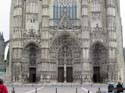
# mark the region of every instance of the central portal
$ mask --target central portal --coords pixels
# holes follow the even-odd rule
[[[73,77],[72,73],[73,73],[72,67],[58,67],[58,82],[73,82]]]
[[[74,37],[68,33],[66,32],[60,32],[58,36],[54,40],[50,48],[50,52],[49,50],[51,60],[50,61],[55,63],[55,68],[56,66],[55,72],[57,72],[57,74],[55,75],[57,82],[62,82],[63,84],[63,82],[67,83],[79,81],[78,82],[82,79],[80,78],[81,74],[81,62],[82,54],[81,47],[79,47],[78,41],[74,39],[76,38]]]
[[[73,71],[72,66],[72,51],[71,47],[67,41],[64,41],[59,49],[58,54],[58,81],[61,82],[73,82],[73,78],[72,71],[73,73],[72,69]]]

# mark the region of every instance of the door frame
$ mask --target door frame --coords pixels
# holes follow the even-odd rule
[[[34,83],[37,81],[37,77],[36,74],[37,76],[36,69],[37,71],[36,67],[30,67],[29,70],[29,82]],[[35,75],[35,80],[33,79],[31,81],[31,77],[34,78]]]
[[[66,66],[66,73],[64,71],[64,66],[59,66],[57,69],[57,82],[62,82],[62,83],[66,81],[67,83],[72,82],[73,82],[73,67],[71,66]],[[67,77],[67,72],[68,74],[67,70],[68,72],[67,68],[71,68],[71,72],[72,76],[70,77],[72,78],[70,82],[70,79],[68,82]],[[59,81],[59,68],[63,68],[63,75],[61,76],[63,76],[63,80],[61,81]],[[66,74],[66,78],[64,75],[64,74]]]
[[[98,83],[102,82],[101,81],[101,75],[100,70],[100,66],[95,66],[97,67],[93,67],[93,82]]]
[[[64,73],[64,67],[58,67],[58,71],[56,72],[58,72],[57,77],[58,75],[57,81],[60,82],[64,82],[65,80]],[[59,73],[63,73],[62,74],[63,77],[61,77],[60,78]],[[60,72],[59,69],[63,71],[63,72]],[[60,80],[61,79],[63,80]]]
[[[69,82],[73,82],[73,67],[69,67],[71,66],[67,67],[69,66],[66,67],[66,81]],[[70,80],[68,80],[68,76],[70,76],[70,75],[67,75],[68,74],[71,73],[71,76],[70,78],[72,79]],[[72,72],[68,72],[68,69],[72,70],[70,71]]]

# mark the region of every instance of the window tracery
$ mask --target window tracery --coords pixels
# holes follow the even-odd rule
[[[60,20],[64,13],[65,11],[67,15],[70,19],[76,19],[77,17],[77,1],[75,0],[55,0],[53,8],[53,18],[57,20]]]

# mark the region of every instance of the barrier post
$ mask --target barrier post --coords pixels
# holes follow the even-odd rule
[[[90,93],[89,89],[88,92],[89,93]]]
[[[57,87],[56,89],[56,93],[57,93]]]
[[[77,93],[77,87],[76,89],[76,93]]]
[[[37,93],[37,88],[35,88],[35,93]]]

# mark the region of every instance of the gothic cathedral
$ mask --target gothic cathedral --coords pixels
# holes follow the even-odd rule
[[[61,83],[65,82],[68,83],[72,82],[73,83],[79,83],[90,82],[99,83],[112,81],[116,82],[120,80],[123,81],[124,79],[124,65],[122,43],[122,30],[120,12],[120,0],[12,0],[11,8],[10,25],[10,51],[9,76],[12,82],[26,82],[35,83],[46,82],[50,83],[54,82]]]

